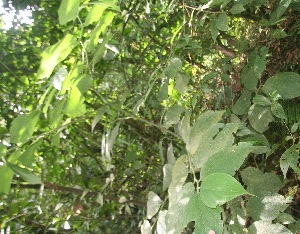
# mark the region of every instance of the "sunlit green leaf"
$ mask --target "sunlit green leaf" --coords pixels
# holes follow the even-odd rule
[[[70,34],[67,34],[66,36],[54,45],[51,46],[46,49],[42,54],[42,59],[40,67],[38,71],[37,78],[40,79],[49,77],[51,74],[56,65],[67,57],[71,52],[73,48],[77,45],[77,41],[76,37]]]
[[[86,108],[84,102],[85,99],[82,94],[77,87],[73,87],[70,92],[68,100],[64,112],[74,118],[80,116],[84,115],[86,112]]]
[[[98,24],[93,30],[90,35],[90,43],[88,49],[89,51],[93,51],[98,43],[100,34],[105,32],[107,28],[112,22],[116,14],[112,12],[108,12],[102,16]]]
[[[220,205],[222,205],[227,202],[238,196],[245,194],[249,194],[248,193],[239,182],[229,175],[224,173],[216,173],[208,175],[206,178],[205,177],[201,185],[200,191],[200,195],[202,200],[205,205],[211,208],[215,208]]]
[[[12,179],[13,179],[14,172],[5,164],[4,165],[0,165],[0,194],[3,193],[8,193],[10,191]]]
[[[58,10],[59,22],[62,25],[66,24],[67,22],[72,21],[76,18],[79,11],[79,7],[81,0],[62,0],[61,4]]]
[[[271,105],[271,101],[266,97],[261,95],[257,95],[253,97],[252,102],[255,104],[262,106],[269,106]]]
[[[42,183],[41,178],[36,175],[28,170],[24,168],[22,168],[14,164],[7,162],[6,165],[17,174],[24,180],[30,184],[40,184]]]
[[[27,141],[32,135],[34,133],[35,127],[39,119],[40,111],[37,110],[30,113],[21,115],[14,119],[12,123],[12,125],[10,129],[11,142],[16,143],[23,143]]]
[[[41,145],[42,141],[41,139],[30,145],[30,146],[18,159],[19,162],[23,165],[28,168],[32,168],[32,165],[35,161],[35,153],[39,146]]]
[[[289,168],[295,169],[296,168],[297,168],[299,156],[298,147],[300,146],[297,144],[298,145],[293,145],[285,151],[282,155],[280,159],[280,166],[282,173],[283,171],[284,178],[286,178],[286,175]]]
[[[103,14],[103,12],[109,7],[106,5],[101,5],[95,4],[89,12],[86,18],[85,22],[85,26],[87,26],[92,23],[100,20]]]

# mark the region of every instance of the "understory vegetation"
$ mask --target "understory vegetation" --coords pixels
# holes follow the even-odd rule
[[[213,230],[216,234],[243,233],[300,233],[299,143],[300,98],[300,2],[296,0],[106,0],[65,0],[59,1],[39,0],[3,1],[6,11],[15,13],[12,28],[6,28],[1,20],[0,88],[1,106],[0,134],[0,233],[143,233],[174,234],[185,233],[206,234]],[[32,24],[23,23],[19,16],[25,9],[31,12]]]

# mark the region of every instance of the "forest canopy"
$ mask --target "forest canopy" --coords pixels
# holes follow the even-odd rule
[[[14,16],[11,27],[5,27],[5,12],[0,18],[0,56],[1,96],[0,145],[0,233],[149,233],[166,234],[191,233],[199,234],[216,233],[299,233],[300,227],[299,149],[300,93],[300,4],[299,0],[109,0],[4,0],[3,9]],[[30,21],[25,22],[22,18],[23,11],[31,12]]]

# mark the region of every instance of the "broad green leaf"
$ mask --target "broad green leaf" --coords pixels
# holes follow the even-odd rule
[[[283,99],[291,99],[300,96],[300,75],[296,73],[292,72],[284,72],[276,75],[268,79],[267,80],[264,85],[262,89],[262,90],[265,94],[270,95],[275,92],[280,95]]]
[[[286,178],[286,175],[289,167],[293,169],[297,168],[298,162],[299,154],[298,150],[299,146],[298,144],[296,145],[294,145],[287,149],[282,155],[280,159],[280,166],[282,173],[283,171],[284,178]]]
[[[40,140],[37,141],[30,146],[29,147],[18,159],[19,162],[23,165],[28,168],[32,168],[32,165],[35,161],[35,152],[41,144],[42,142],[41,138]]]
[[[219,172],[228,174],[232,176],[234,176],[236,172],[240,167],[243,163],[248,155],[254,148],[250,143],[244,142],[242,142],[237,145],[232,146],[227,148],[225,148],[225,150],[220,151],[209,158],[208,159],[204,165],[201,171],[200,177],[203,179],[204,178],[211,174]]]
[[[269,22],[271,23],[269,24],[275,24],[285,12],[288,8],[290,4],[293,1],[291,0],[281,0],[276,9],[276,10],[271,13]]]
[[[284,110],[281,104],[275,101],[273,102],[272,102],[271,106],[271,110],[272,114],[278,118],[283,119],[287,119],[286,115],[285,114]]]
[[[65,111],[64,109],[65,114],[66,114],[73,118],[81,116],[85,114],[86,112],[86,108],[84,102],[85,99],[84,98],[82,94],[77,87],[72,87],[74,88],[71,88],[66,106]]]
[[[250,216],[255,220],[266,220],[271,221],[273,220],[282,212],[288,207],[287,202],[287,201],[283,196],[279,194],[275,194],[265,193],[257,197],[257,196],[250,197],[250,198],[247,203],[247,211]]]
[[[152,191],[151,190],[148,194],[147,199],[147,218],[150,219],[158,212],[162,203],[162,201],[158,195]]]
[[[265,192],[276,193],[282,188],[283,184],[278,176],[272,173],[267,173],[263,174],[263,172],[256,168],[252,167],[248,167],[241,171],[241,174],[243,182],[247,185],[247,191],[252,194],[257,195],[258,195]]]
[[[169,208],[168,212],[166,216],[166,233],[172,233],[174,234],[181,233],[185,227],[186,227],[189,222],[188,220],[184,218],[184,214],[187,206],[191,198],[193,197],[195,189],[193,184],[190,182],[184,185],[180,190],[180,191],[177,195],[175,200],[173,200],[171,204],[169,202]]]
[[[182,155],[177,159],[175,164],[173,168],[172,176],[172,180],[168,190],[169,198],[169,206],[172,206],[175,201],[177,200],[178,196],[180,196],[182,188],[185,182],[189,172],[187,165],[187,155]]]
[[[238,2],[234,4],[230,10],[231,14],[238,14],[244,11],[245,9],[241,3]]]
[[[271,106],[271,101],[266,97],[261,95],[257,95],[253,97],[252,102],[255,104],[262,106]]]
[[[24,180],[30,184],[42,184],[41,178],[36,175],[28,170],[24,168],[22,168],[14,164],[7,162],[6,165],[17,174]]]
[[[165,128],[169,128],[170,127],[174,124],[177,124],[180,120],[181,115],[184,111],[184,107],[180,105],[175,105],[173,106],[167,110],[166,114],[164,118],[164,124],[163,124]]]
[[[50,76],[53,70],[57,64],[65,59],[71,52],[73,48],[77,45],[77,41],[76,37],[70,34],[67,34],[66,36],[54,45],[51,46],[46,49],[42,54],[42,58],[40,67],[38,71],[37,76],[38,79],[47,78]]]
[[[190,199],[182,216],[186,223],[193,221],[195,222],[195,228],[193,233],[209,233],[210,230],[214,230],[217,233],[222,233],[223,227],[223,223],[221,219],[220,220],[221,209],[220,207],[212,208],[209,207],[204,204],[201,198],[200,193],[194,193],[193,197]]]
[[[261,220],[253,223],[248,229],[248,234],[264,234],[268,233],[285,234],[292,234],[292,232],[284,226],[278,223],[274,224],[273,225],[271,221],[265,221]]]
[[[14,119],[11,126],[10,131],[11,142],[14,143],[23,143],[27,141],[32,135],[34,133],[35,127],[39,119],[40,111],[37,110],[30,113],[21,115]]]
[[[98,24],[92,32],[91,31],[90,38],[90,43],[88,47],[88,51],[93,51],[98,43],[100,34],[102,33],[104,34],[108,26],[111,25],[112,22],[114,17],[116,14],[112,12],[108,12],[102,16]]]
[[[242,92],[242,94],[241,95],[234,105],[232,109],[232,112],[237,115],[243,115],[247,113],[251,105],[250,99],[251,101],[252,92],[251,92],[246,89]]]
[[[85,22],[85,26],[87,26],[92,23],[100,20],[102,16],[104,11],[108,8],[108,5],[105,5],[95,4],[89,12],[86,18]]]
[[[215,44],[216,40],[216,39],[219,33],[219,31],[217,27],[217,23],[216,20],[217,22],[216,18],[212,18],[210,21],[210,28],[211,36]]]
[[[221,31],[228,31],[229,27],[228,25],[228,21],[226,13],[223,12],[217,19],[216,24],[217,29],[219,29]]]
[[[222,116],[224,113],[224,111],[207,111],[199,116],[192,128],[186,146],[187,151],[191,154],[191,155],[195,153],[198,148],[199,145],[204,143],[205,141],[206,145],[209,141],[208,140],[207,134],[209,133],[214,136],[218,133],[220,125],[216,123],[222,120]]]
[[[61,4],[58,10],[59,22],[62,26],[70,21],[71,21],[75,20],[79,11],[79,8],[81,0],[62,0]]]
[[[215,174],[211,174],[204,178],[200,188],[200,195],[202,200],[205,205],[211,208],[215,208],[220,205],[222,205],[238,196],[245,194],[249,194],[248,193],[238,181],[231,176],[227,174],[223,173],[213,173]]]
[[[101,58],[102,58],[105,51],[107,50],[106,45],[111,39],[112,38],[112,34],[108,32],[104,35],[103,34],[103,39],[101,43],[96,46],[94,55],[92,60],[92,64],[94,65],[98,62],[99,62]]]
[[[259,106],[254,104],[251,107],[248,114],[249,116],[249,120],[250,124],[257,132],[262,133],[266,131],[268,129],[269,123],[273,122],[274,120],[273,116],[272,116],[270,108],[268,107]]]
[[[212,126],[206,131],[203,133],[205,134],[199,145],[199,146],[191,160],[195,170],[198,170],[203,167],[207,160],[215,154],[223,152],[225,150],[233,145],[235,139],[233,134],[236,133],[236,132],[240,125],[239,123],[232,123],[225,125],[225,127],[219,132],[220,125],[216,124]]]
[[[181,59],[180,59],[176,57],[170,60],[168,65],[165,70],[165,75],[170,78],[171,78],[177,75],[177,71],[178,72],[182,70],[182,63]]]
[[[5,164],[4,165],[0,165],[0,194],[3,193],[8,193],[10,191],[12,179],[13,179],[14,172]]]

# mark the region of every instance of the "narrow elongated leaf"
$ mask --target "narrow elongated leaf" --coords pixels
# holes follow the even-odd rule
[[[24,168],[22,168],[14,164],[7,162],[6,165],[17,174],[24,180],[30,184],[40,184],[42,183],[41,178],[36,175],[28,170]]]
[[[61,4],[58,10],[59,22],[62,25],[66,24],[67,22],[72,21],[76,18],[79,11],[79,7],[81,0],[62,0]]]
[[[12,125],[10,129],[11,142],[14,143],[23,143],[27,141],[32,135],[34,133],[35,127],[38,121],[40,113],[41,112],[37,110],[27,114],[21,115],[14,119],[12,123]]]
[[[0,194],[3,193],[8,193],[10,191],[12,179],[13,179],[14,172],[5,164],[1,166],[0,167]]]
[[[67,34],[63,39],[56,43],[56,44],[49,47],[42,53],[42,58],[40,67],[38,71],[37,77],[38,79],[47,78],[50,76],[53,70],[56,65],[67,57],[71,52],[73,48],[77,45],[77,41],[76,37],[70,34]]]
[[[214,44],[216,41],[216,39],[219,33],[219,31],[216,24],[216,18],[212,18],[210,22],[210,29],[212,40],[213,38]]]
[[[292,72],[284,72],[276,75],[268,79],[267,80],[264,85],[262,89],[262,90],[265,94],[270,95],[276,92],[278,94],[284,99],[291,99],[300,96],[300,75],[296,73]]]
[[[224,173],[215,173],[209,175],[205,178],[204,179],[200,188],[200,195],[202,200],[205,205],[211,208],[215,208],[219,205],[222,205],[227,202],[238,196],[245,194],[249,194],[248,193],[239,182],[229,175]]]

